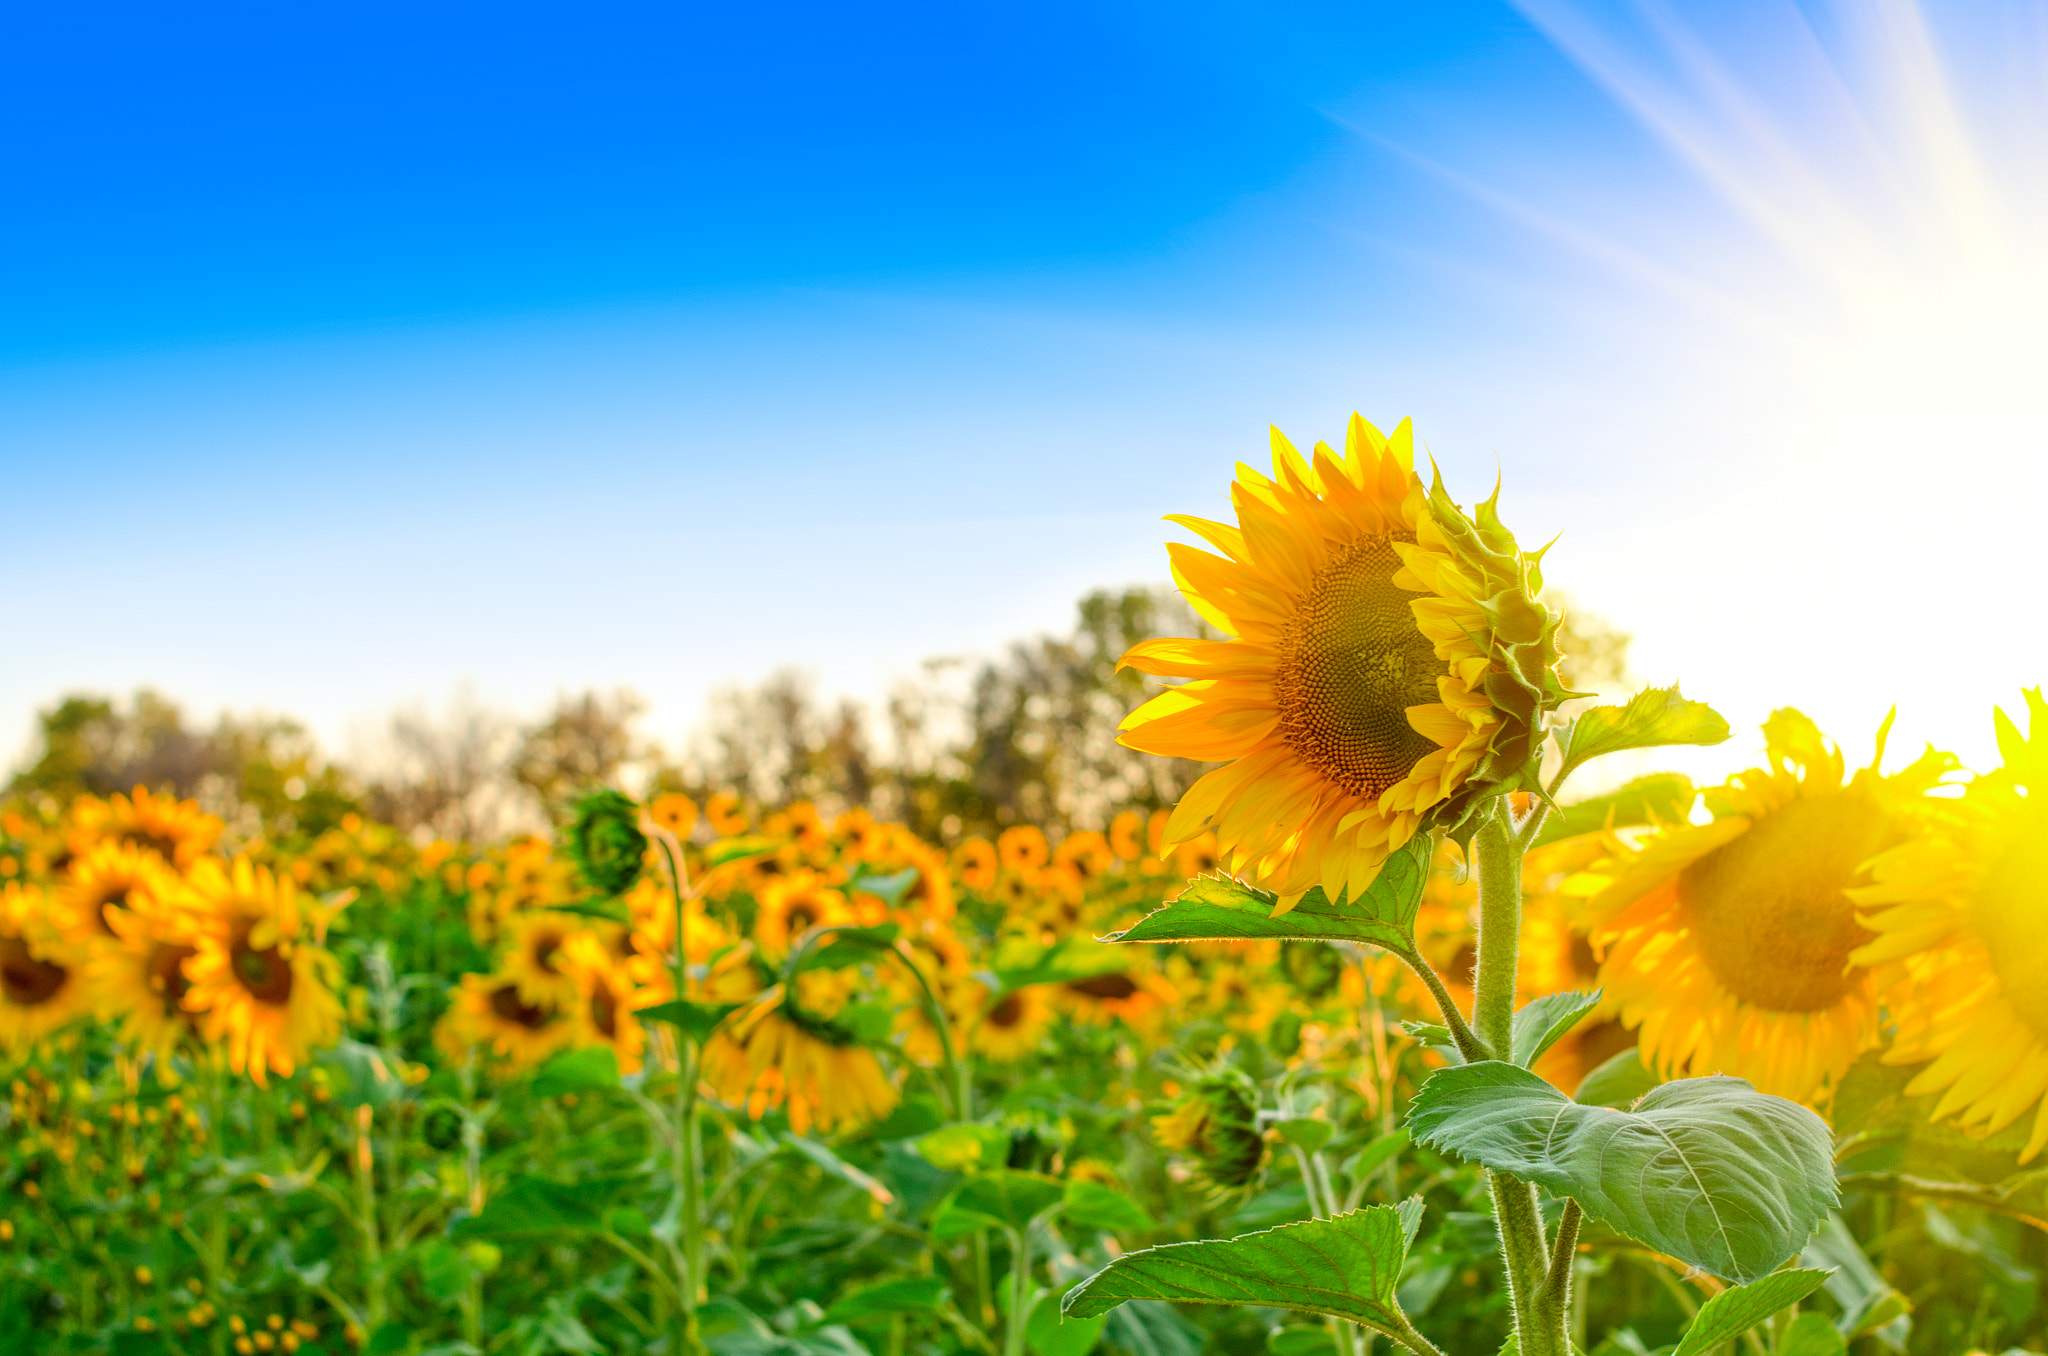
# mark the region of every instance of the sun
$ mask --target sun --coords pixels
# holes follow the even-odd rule
[[[1278,892],[1283,912],[1318,885],[1333,899],[1362,895],[1388,854],[1435,817],[1454,812],[1489,782],[1518,773],[1534,751],[1542,716],[1567,697],[1555,674],[1557,622],[1535,598],[1543,586],[1536,557],[1521,553],[1487,501],[1469,517],[1437,485],[1427,492],[1413,469],[1412,431],[1405,420],[1389,438],[1354,413],[1341,456],[1320,442],[1307,460],[1273,429],[1273,478],[1241,464],[1231,490],[1237,525],[1172,516],[1223,554],[1168,544],[1174,576],[1191,606],[1232,640],[1159,639],[1139,643],[1119,663],[1156,676],[1186,678],[1126,717],[1120,742],[1159,755],[1230,763],[1198,780],[1174,811],[1165,838],[1179,844],[1214,829],[1227,869]]]
[[[1933,1061],[1907,1086],[1908,1095],[1943,1094],[1931,1112],[1936,1119],[1954,1117],[1968,1133],[1993,1135],[2032,1111],[2034,1119],[2019,1159],[2028,1163],[2048,1145],[2048,911],[2048,704],[2036,688],[2027,693],[2030,733],[2025,739],[2002,711],[1996,721],[2004,768],[1975,782],[1935,834],[1886,853],[1872,864],[1873,884],[1854,892],[1861,923],[1876,936],[1855,954],[1859,964],[1888,967],[1900,973],[1897,1039],[1883,1058],[1894,1065]]]
[[[1950,756],[1932,751],[1889,778],[1880,774],[1884,731],[1872,766],[1845,779],[1843,756],[1803,714],[1787,709],[1775,713],[1764,727],[1769,762],[1705,793],[1714,821],[1661,828],[1595,871],[1611,879],[1588,903],[1593,945],[1601,952],[1600,984],[1638,1034],[1643,1060],[1676,1076],[1723,1073],[1749,1079],[1760,1091],[1823,1106],[1850,1063],[1880,1040],[1880,991],[1871,970],[1852,957],[1872,936],[1858,921],[1851,891],[1866,880],[1865,863],[1922,832],[1935,806],[1924,794],[1956,765]]]

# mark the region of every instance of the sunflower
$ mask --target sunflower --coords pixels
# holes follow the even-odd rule
[[[648,809],[650,819],[658,826],[680,839],[687,839],[693,831],[699,815],[698,805],[689,797],[676,791],[655,796]]]
[[[524,1000],[517,982],[506,974],[464,974],[457,986],[450,990],[450,1006],[436,1027],[435,1043],[453,1059],[462,1060],[472,1048],[485,1048],[502,1063],[507,1073],[533,1068],[570,1043],[576,1034],[576,1024],[555,1009]]]
[[[1107,838],[1108,845],[1115,856],[1125,862],[1134,862],[1144,855],[1144,846],[1139,836],[1145,824],[1143,818],[1136,810],[1126,810],[1117,815],[1111,824]]]
[[[1018,825],[1005,830],[999,835],[996,846],[999,860],[1004,868],[1018,872],[1028,872],[1044,867],[1050,859],[1050,852],[1044,833],[1034,825]]]
[[[79,956],[48,926],[45,897],[38,888],[10,882],[0,887],[0,1046],[17,1054],[81,1013],[85,994]]]
[[[759,895],[759,908],[754,923],[754,939],[763,956],[772,961],[781,960],[804,935],[816,928],[854,923],[855,916],[841,892],[827,887],[819,876],[806,870],[768,884]]]
[[[1170,1110],[1152,1118],[1153,1133],[1161,1146],[1187,1156],[1204,1179],[1218,1192],[1236,1191],[1254,1183],[1265,1161],[1266,1145],[1258,1124],[1258,1089],[1248,1076],[1237,1070],[1219,1066],[1197,1074],[1184,1092],[1180,1092]]]
[[[1135,1026],[1177,1003],[1179,995],[1172,985],[1150,969],[1149,959],[1141,952],[1125,969],[1069,980],[1058,986],[1057,997],[1079,1022],[1106,1025],[1119,1020]]]
[[[225,826],[219,818],[203,813],[195,801],[154,794],[139,784],[130,795],[113,794],[106,802],[83,798],[73,814],[76,825],[92,839],[123,842],[158,855],[163,860],[182,869],[190,866],[213,847]]]
[[[204,859],[190,877],[201,923],[194,933],[196,954],[183,963],[191,984],[184,1007],[200,1015],[207,1040],[227,1039],[230,1067],[266,1087],[269,1071],[288,1077],[313,1048],[334,1042],[342,1031],[342,1008],[333,991],[340,979],[339,965],[322,945],[331,910],[315,902],[302,902],[295,883],[239,856],[228,866]]]
[[[178,877],[156,853],[117,839],[93,844],[67,866],[63,880],[50,899],[51,922],[66,940],[82,947],[115,938],[114,915],[137,906],[142,895],[160,898],[179,887]]]
[[[1536,559],[1519,551],[1488,500],[1469,518],[1437,484],[1426,493],[1413,470],[1411,426],[1404,420],[1390,440],[1354,413],[1342,457],[1319,442],[1310,463],[1273,429],[1273,480],[1242,464],[1232,490],[1238,525],[1170,516],[1218,548],[1221,556],[1169,543],[1174,576],[1191,607],[1234,640],[1154,639],[1133,647],[1119,663],[1150,674],[1192,679],[1155,697],[1124,719],[1120,741],[1143,752],[1230,764],[1202,777],[1176,807],[1165,836],[1178,843],[1216,829],[1228,869],[1277,891],[1282,913],[1319,884],[1332,900],[1362,895],[1387,856],[1429,820],[1454,817],[1493,784],[1521,772],[1537,745],[1541,716],[1568,697],[1555,677],[1557,621],[1535,600],[1542,584]]]
[[[994,887],[999,867],[999,860],[995,846],[984,838],[974,837],[966,840],[954,851],[954,869],[963,885],[974,891],[985,893]]]
[[[170,891],[138,890],[129,896],[125,907],[106,911],[113,942],[96,946],[86,966],[86,977],[96,1012],[103,1018],[121,1020],[121,1039],[165,1059],[185,1037],[199,1030],[195,1014],[184,1005],[192,985],[185,967],[197,954],[201,921],[179,895]]]
[[[1051,1005],[1037,986],[1012,990],[996,999],[985,1008],[973,1030],[972,1047],[987,1058],[1000,1062],[1015,1062],[1037,1051],[1053,1016]]]
[[[735,836],[744,833],[751,822],[737,794],[731,791],[722,791],[709,796],[703,807],[703,816],[715,835],[722,838]]]
[[[508,921],[504,934],[507,945],[500,964],[502,972],[517,984],[522,998],[528,1003],[567,1011],[579,998],[577,981],[569,971],[565,949],[571,939],[586,930],[583,920],[574,915],[545,911],[516,914]]]
[[[2048,1145],[2048,911],[2048,706],[2038,688],[2027,692],[2029,735],[2024,739],[2002,710],[1995,716],[2004,769],[1976,781],[1933,835],[1894,849],[1872,863],[1873,884],[1853,892],[1861,923],[1876,935],[1853,956],[1860,965],[1897,965],[1905,972],[1898,1038],[1884,1060],[1895,1065],[1933,1060],[1906,1088],[1911,1096],[1942,1092],[1932,1117],[1954,1117],[1967,1132],[1995,1134],[2032,1110],[2034,1119],[2019,1159],[2028,1163]]]
[[[797,1007],[782,984],[765,991],[734,1017],[703,1047],[702,1068],[704,1079],[727,1102],[743,1106],[755,1120],[772,1108],[785,1106],[793,1132],[805,1135],[814,1124],[825,1130],[866,1123],[887,1115],[899,1097],[873,1052],[835,1025]]]
[[[1851,956],[1873,937],[1857,920],[1849,890],[1863,881],[1864,863],[1920,832],[1931,805],[1924,795],[1954,764],[1934,750],[1892,777],[1879,775],[1885,731],[1880,731],[1874,764],[1845,781],[1843,757],[1804,715],[1786,708],[1764,724],[1768,767],[1748,770],[1705,795],[1717,818],[1705,825],[1675,825],[1656,831],[1600,870],[1610,881],[1590,902],[1592,944],[1603,953],[1599,981],[1629,1026],[1638,1026],[1644,1062],[1674,1073],[1726,1073],[1745,1078],[1763,1091],[1810,1103],[1824,1103],[1855,1056],[1879,1043],[1879,996],[1871,971]]]
[[[577,1001],[571,1012],[578,1044],[607,1046],[613,1050],[621,1072],[629,1074],[640,1071],[647,1043],[645,1030],[634,1015],[639,1009],[650,1005],[653,996],[636,983],[629,969],[592,931],[573,936],[564,947],[567,969],[579,988]]]

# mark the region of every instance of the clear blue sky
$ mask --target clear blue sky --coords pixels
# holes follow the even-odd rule
[[[1971,681],[1839,671],[1844,646],[1882,652],[1878,604],[1838,605],[1847,590],[1895,589],[1925,615],[1941,591],[1870,542],[1933,503],[1904,484],[1913,444],[1870,456],[1867,335],[1930,332],[1884,278],[1926,296],[1916,220],[1883,237],[1850,285],[1826,272],[1854,243],[1813,189],[1851,221],[1907,219],[1879,185],[1940,173],[1924,107],[1900,111],[1908,36],[1778,3],[1680,6],[1681,42],[1629,13],[1455,2],[1425,5],[44,7],[12,16],[0,54],[0,441],[12,637],[0,682],[0,757],[62,691],[157,685],[206,716],[223,707],[300,713],[334,746],[402,701],[441,702],[459,684],[524,713],[565,687],[630,685],[655,699],[654,733],[678,743],[711,687],[794,663],[833,689],[872,697],[930,653],[986,652],[1010,635],[1059,626],[1085,587],[1162,578],[1159,513],[1216,510],[1232,459],[1260,455],[1265,423],[1333,438],[1352,407],[1388,424],[1409,413],[1465,497],[1501,468],[1525,538],[1565,533],[1552,573],[1640,636],[1647,677],[1679,676],[1744,719],[1791,699],[1860,731],[1892,700],[1926,699],[1904,728],[1981,745],[1988,701],[2043,676],[2044,652],[1945,615],[1936,643],[1979,647]],[[1972,109],[1994,181],[2029,148],[2011,102]],[[2038,487],[2003,415],[1983,436],[2000,504]],[[2003,10],[1939,40],[1951,73],[2006,49]],[[1902,420],[1953,428],[1954,391],[1887,387]],[[1862,487],[1818,530],[1790,496],[1839,492],[1845,470]],[[1754,96],[1732,104],[1687,56],[1713,52]],[[1819,572],[1780,588],[1762,564],[1776,553]],[[2021,100],[2040,94],[2032,67],[1996,85]],[[1774,345],[1799,332],[1797,378]],[[1966,210],[1932,231],[1969,234]]]

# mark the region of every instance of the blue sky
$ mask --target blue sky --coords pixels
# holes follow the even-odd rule
[[[1988,550],[1985,527],[2043,487],[2018,388],[2039,337],[2011,262],[2037,263],[2039,70],[2011,59],[2016,9],[1921,33],[1892,7],[1752,3],[1660,9],[1506,5],[461,7],[70,9],[16,16],[1,51],[0,438],[15,643],[0,676],[0,754],[60,692],[155,684],[194,708],[296,712],[337,749],[400,703],[442,703],[458,686],[524,714],[567,687],[628,685],[653,698],[652,732],[679,744],[712,687],[794,663],[832,690],[873,698],[930,654],[987,652],[1012,635],[1062,626],[1083,589],[1163,578],[1162,512],[1217,512],[1232,460],[1260,456],[1268,421],[1304,440],[1336,436],[1348,411],[1416,424],[1465,498],[1505,474],[1512,519],[1531,543],[1562,533],[1552,577],[1637,634],[1644,677],[1680,677],[1742,721],[1791,700],[1838,724],[1852,749],[1895,699],[1903,733],[1984,750],[1989,706],[2048,668],[2041,641],[1996,632],[2000,583],[1963,605],[1928,561]],[[1926,62],[1944,74],[1991,198],[1961,181]],[[2000,338],[1992,359],[1960,361],[1950,333]],[[1905,613],[1921,658],[1903,662],[1885,621]],[[1944,262],[1982,257],[1989,300]]]

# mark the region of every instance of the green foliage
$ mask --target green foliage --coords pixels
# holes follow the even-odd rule
[[[1726,720],[1705,703],[1686,700],[1675,684],[1668,688],[1646,688],[1623,706],[1598,706],[1582,711],[1573,721],[1564,739],[1562,776],[1595,757],[1625,750],[1678,745],[1715,745],[1726,741],[1732,734]]]
[[[1626,1109],[1664,1081],[1642,1064],[1638,1051],[1632,1047],[1611,1057],[1585,1075],[1575,1093],[1575,1100],[1586,1105]]]
[[[1595,990],[1590,993],[1572,991],[1547,995],[1533,1001],[1514,1014],[1511,1031],[1511,1060],[1515,1064],[1528,1069],[1601,1002],[1602,992]]]
[[[1404,1326],[1394,1297],[1408,1245],[1409,1229],[1396,1207],[1378,1205],[1329,1219],[1312,1221],[1230,1239],[1166,1245],[1124,1255],[1068,1293],[1063,1310],[1072,1317],[1094,1317],[1130,1300],[1155,1299],[1187,1304],[1253,1304],[1349,1319],[1385,1331]]]
[[[1788,1270],[1773,1273],[1749,1284],[1729,1288],[1706,1302],[1688,1328],[1673,1356],[1703,1356],[1814,1292],[1826,1280],[1829,1272],[1813,1270]]]
[[[1746,1283],[1764,1275],[1799,1251],[1836,1198],[1828,1128],[1816,1115],[1786,1100],[1757,1093],[1743,1080],[1723,1077],[1688,1079],[1660,1085],[1629,1111],[1579,1105],[1535,1075],[1502,1061],[1486,1061],[1439,1071],[1421,1088],[1407,1118],[1416,1139],[1578,1200],[1587,1214],[1656,1249],[1717,1275]]]
[[[1436,841],[1423,833],[1392,854],[1362,898],[1331,903],[1320,888],[1310,890],[1291,911],[1275,919],[1277,896],[1225,877],[1203,877],[1189,883],[1178,899],[1107,940],[1123,942],[1161,942],[1271,938],[1365,942],[1403,953],[1412,951],[1414,922]]]
[[[615,1090],[619,1087],[619,1070],[616,1055],[609,1047],[596,1046],[563,1051],[552,1057],[534,1078],[532,1088],[534,1095],[544,1097]]]
[[[1633,780],[1614,792],[1565,805],[1546,819],[1533,845],[1538,847],[1557,841],[1610,828],[1625,828],[1657,823],[1683,823],[1698,793],[1690,779],[1678,773],[1657,773]]]

